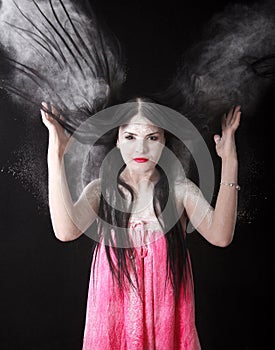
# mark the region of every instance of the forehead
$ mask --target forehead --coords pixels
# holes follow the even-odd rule
[[[161,132],[164,130],[157,126],[151,121],[145,117],[139,114],[137,114],[137,115],[131,118],[128,123],[120,126],[120,132],[133,132],[146,133]]]

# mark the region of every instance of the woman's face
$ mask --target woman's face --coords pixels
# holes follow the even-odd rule
[[[123,159],[128,168],[137,172],[147,171],[154,168],[158,162],[165,144],[164,130],[155,125],[153,125],[151,121],[138,114],[131,119],[128,124],[123,125],[119,129],[117,144],[117,146],[120,150]]]

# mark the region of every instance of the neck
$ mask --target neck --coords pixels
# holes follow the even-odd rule
[[[157,182],[159,178],[159,175],[157,170],[155,169],[140,173],[134,172],[132,171],[126,167],[122,173],[121,175],[123,180],[132,187],[138,192],[142,192],[147,191],[153,187]]]

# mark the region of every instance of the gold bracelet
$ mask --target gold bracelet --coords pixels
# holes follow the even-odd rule
[[[233,187],[237,190],[239,191],[241,188],[238,184],[234,183],[220,182],[220,185],[225,185],[226,186]]]

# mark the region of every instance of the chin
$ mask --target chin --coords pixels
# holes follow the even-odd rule
[[[132,161],[128,163],[127,166],[129,170],[134,170],[136,172],[142,172],[150,170],[154,170],[157,164],[151,161],[146,162],[142,163],[134,162],[136,161]]]

